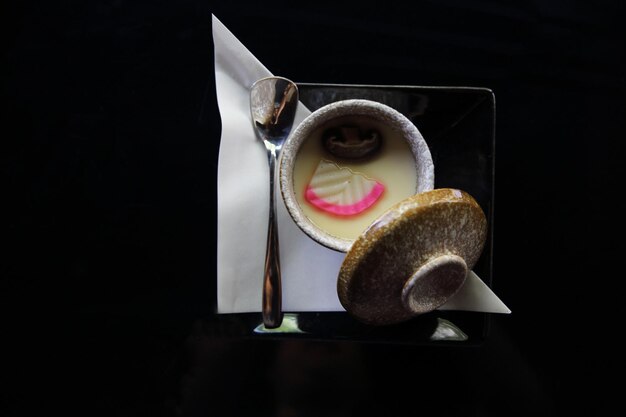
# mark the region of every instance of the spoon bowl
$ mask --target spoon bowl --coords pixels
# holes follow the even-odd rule
[[[263,323],[266,328],[278,328],[282,322],[282,298],[278,232],[277,227],[275,187],[277,171],[276,166],[283,144],[291,132],[298,103],[298,90],[296,84],[284,77],[268,77],[256,81],[252,86],[250,92],[250,104],[252,120],[257,136],[264,144],[267,151],[269,168],[270,204],[262,297],[262,303]]]

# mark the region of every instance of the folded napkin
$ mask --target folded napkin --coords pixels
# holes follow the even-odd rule
[[[249,89],[255,81],[273,74],[214,16],[212,20],[215,60],[216,93],[222,122],[218,172],[218,283],[218,313],[261,312],[262,287],[269,206],[269,171],[266,151],[260,140],[256,138],[251,119],[249,103]],[[277,202],[284,311],[304,312],[309,311],[344,311],[339,301],[336,289],[337,275],[345,255],[326,248],[316,243],[297,227],[288,214],[282,201],[279,197]],[[447,309],[501,313],[511,312],[474,272],[470,272],[463,287],[440,309]],[[294,123],[299,123],[311,112],[300,103]]]

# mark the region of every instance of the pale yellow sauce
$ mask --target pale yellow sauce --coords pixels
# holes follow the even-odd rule
[[[402,138],[401,134],[373,119],[343,117],[319,128],[302,144],[294,163],[294,187],[297,201],[306,216],[318,227],[331,235],[350,240],[356,239],[373,221],[390,207],[416,193],[417,179],[415,160],[406,141]],[[322,158],[334,162],[341,167],[345,167],[383,184],[385,189],[381,197],[374,205],[363,212],[352,216],[339,216],[327,213],[311,205],[305,198],[305,189]],[[321,137],[325,129],[343,124],[358,125],[366,129],[376,128],[382,135],[383,145],[376,155],[367,160],[358,161],[336,158],[323,148]]]

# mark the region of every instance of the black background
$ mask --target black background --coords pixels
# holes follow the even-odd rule
[[[548,1],[469,1],[385,2],[375,6],[319,1],[297,6],[287,2],[116,1],[3,2],[3,64],[0,151],[1,198],[0,313],[2,355],[0,413],[5,416],[54,415],[158,416],[183,415],[392,415],[606,415],[620,402],[623,361],[620,283],[623,279],[623,142],[626,137],[624,8],[622,2]],[[212,12],[273,72],[300,82],[474,86],[492,88],[497,101],[497,130],[494,289],[513,311],[511,316],[493,316],[489,340],[481,347],[436,347],[324,342],[236,340],[220,337],[210,314],[215,289],[216,177],[220,125],[215,96],[211,31]]]

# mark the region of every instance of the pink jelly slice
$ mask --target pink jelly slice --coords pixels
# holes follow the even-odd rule
[[[381,183],[354,172],[347,168],[342,168],[331,162],[322,159],[305,191],[305,200],[322,211],[341,216],[351,216],[363,212],[376,203],[383,193],[385,188]]]

